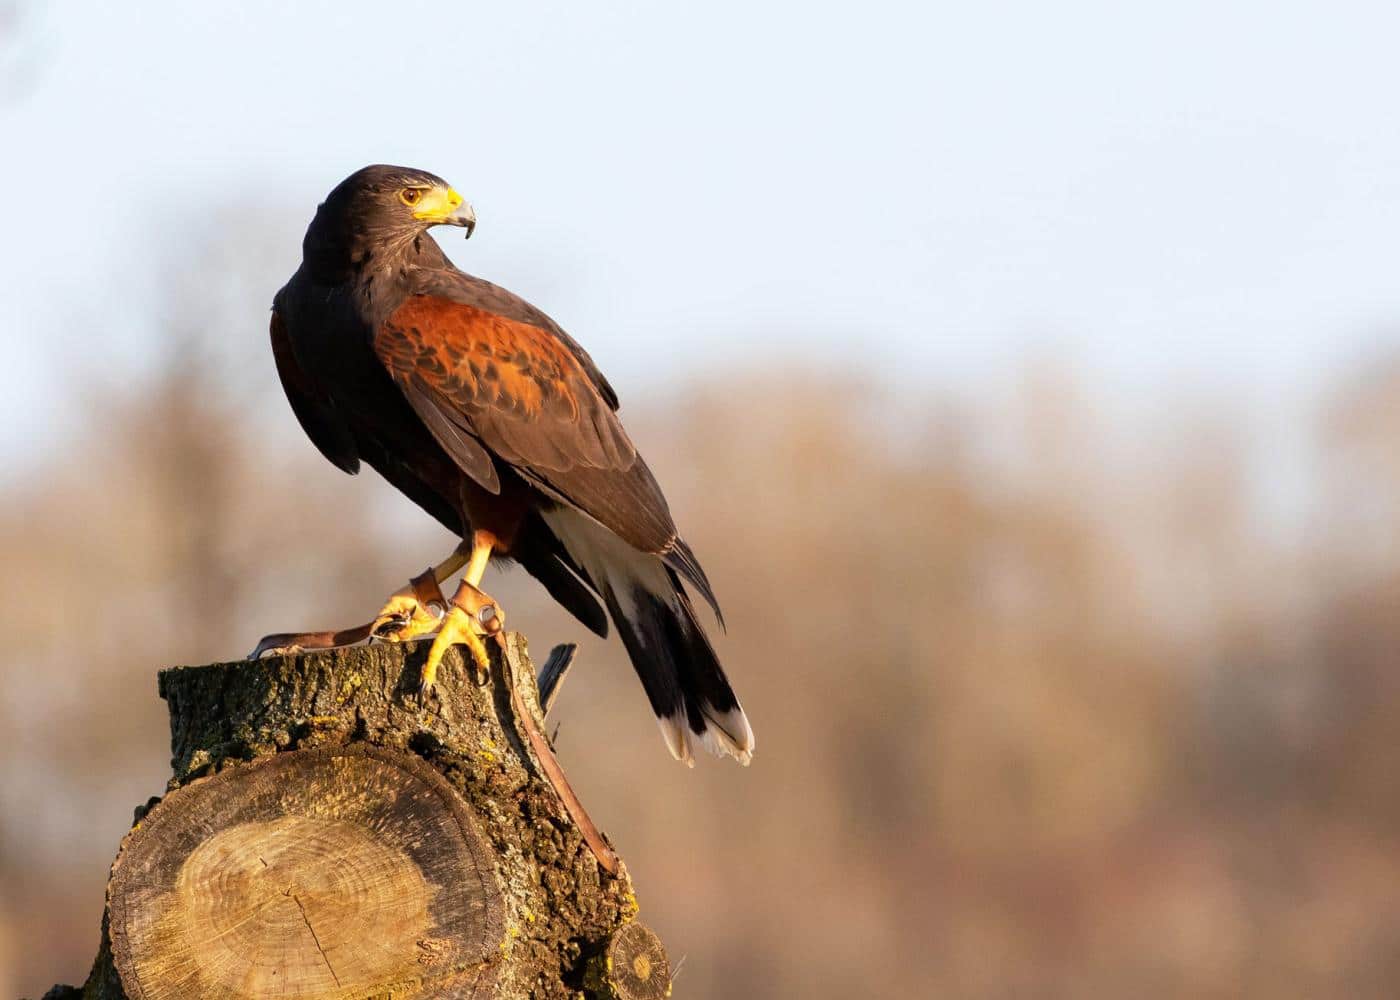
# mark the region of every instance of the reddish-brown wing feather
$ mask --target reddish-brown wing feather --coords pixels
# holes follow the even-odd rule
[[[618,399],[616,393],[586,351],[541,310],[503,288],[477,276],[469,275],[457,270],[443,257],[441,267],[415,273],[416,294],[441,298],[472,306],[494,315],[543,330],[568,348],[609,407],[618,410]]]
[[[660,553],[675,543],[675,530],[664,497],[621,426],[620,421],[569,348],[547,330],[456,301],[428,295],[411,297],[380,327],[374,347],[429,430],[470,476],[491,489],[472,450],[481,446],[551,496],[579,508],[641,550]]]
[[[635,462],[635,450],[610,407],[606,404],[571,352],[546,330],[469,305],[432,296],[411,296],[378,331],[374,347],[394,375],[449,409],[446,416],[510,464],[540,472],[561,472],[576,468],[625,470]]]
[[[611,403],[616,399],[598,374],[582,366],[574,347],[551,330],[468,303],[433,295],[411,296],[376,332],[374,348],[433,437],[467,474],[493,493],[501,487],[490,455],[504,462],[550,497],[581,510],[639,550],[656,554],[691,581],[719,612],[710,586],[689,548],[678,535],[660,488],[624,431]]]

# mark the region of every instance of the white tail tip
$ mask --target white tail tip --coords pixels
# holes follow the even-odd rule
[[[736,708],[724,713],[706,712],[706,728],[698,737],[701,745],[717,757],[731,756],[745,767],[751,763],[755,746],[752,730],[741,708]],[[658,717],[658,725],[664,740],[673,757],[691,767],[695,766],[691,748],[691,733],[682,716],[678,715]]]

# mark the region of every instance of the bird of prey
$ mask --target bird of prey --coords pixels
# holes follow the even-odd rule
[[[306,433],[329,462],[354,475],[364,462],[464,541],[446,560],[390,596],[372,624],[341,632],[269,635],[254,653],[330,645],[371,636],[397,642],[435,634],[419,695],[431,695],[442,656],[454,644],[466,645],[481,670],[487,663],[482,638],[500,632],[505,613],[480,587],[489,560],[517,561],[584,625],[603,637],[612,618],[645,690],[671,754],[691,765],[693,742],[748,764],[755,746],[751,728],[698,619],[684,585],[689,585],[723,618],[701,564],[676,529],[666,499],[618,418],[618,396],[584,349],[544,313],[510,292],[455,268],[426,230],[440,224],[475,229],[472,207],[440,177],[412,168],[376,165],[359,170],[334,188],[317,210],[305,236],[301,266],[274,298],[270,335],[277,369],[292,409]],[[443,601],[438,585],[466,567],[452,600]]]

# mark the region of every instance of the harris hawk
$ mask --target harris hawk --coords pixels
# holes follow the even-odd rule
[[[693,765],[692,742],[747,764],[755,748],[752,730],[694,610],[686,584],[704,598],[722,623],[717,601],[700,563],[680,535],[657,482],[620,422],[616,393],[584,349],[539,309],[488,281],[458,271],[426,231],[439,224],[475,229],[474,211],[443,179],[421,170],[376,164],[359,170],[335,187],[319,207],[304,237],[302,265],[274,298],[271,323],[272,354],[288,400],[302,427],[327,460],[353,475],[364,462],[464,541],[446,560],[391,595],[373,623],[343,632],[269,635],[253,655],[375,638],[398,642],[434,634],[419,694],[431,693],[442,656],[452,644],[466,644],[480,669],[487,665],[482,637],[500,632],[505,615],[480,586],[489,561],[516,561],[587,628],[604,637],[611,617],[648,696],[669,750],[677,759]],[[438,585],[463,568],[462,579],[451,601],[442,602]]]

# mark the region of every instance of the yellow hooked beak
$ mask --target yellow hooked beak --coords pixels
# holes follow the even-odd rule
[[[465,227],[468,239],[475,228],[476,218],[472,208],[455,189],[450,188],[434,188],[425,192],[418,202],[413,213],[414,218],[432,224],[444,224]]]

